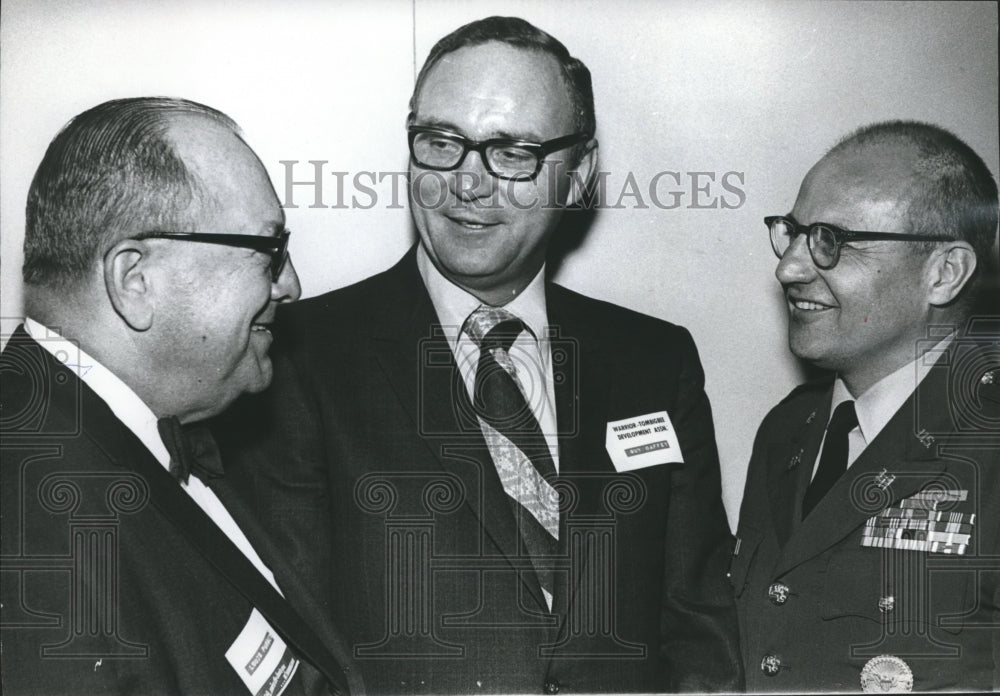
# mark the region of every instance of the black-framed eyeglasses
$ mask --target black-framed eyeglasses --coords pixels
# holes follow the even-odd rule
[[[289,256],[287,247],[290,231],[286,229],[276,236],[210,233],[197,233],[153,231],[142,234],[139,238],[168,239],[224,245],[251,249],[255,251],[269,254],[271,259],[269,265],[272,281],[277,282],[280,276]]]
[[[780,260],[798,235],[805,234],[809,251],[814,264],[820,269],[829,270],[836,266],[839,260],[841,247],[845,243],[853,241],[881,241],[926,242],[955,241],[955,238],[946,236],[845,230],[829,223],[818,222],[810,225],[801,225],[791,218],[784,216],[768,216],[763,219],[768,228],[773,251]]]
[[[481,141],[474,141],[452,132],[434,127],[409,126],[408,131],[409,149],[414,162],[422,168],[440,171],[450,171],[459,167],[471,150],[479,154],[488,172],[498,178],[508,180],[533,180],[538,174],[545,159],[550,154],[585,141],[591,137],[584,133],[578,133],[557,138],[540,143],[498,138]]]

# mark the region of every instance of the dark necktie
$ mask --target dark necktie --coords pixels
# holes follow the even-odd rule
[[[543,559],[551,559],[558,551],[559,518],[558,497],[552,485],[556,472],[547,443],[540,426],[515,377],[516,367],[509,354],[512,345],[525,326],[519,319],[504,309],[482,306],[470,315],[464,330],[480,346],[480,356],[476,373],[473,396],[473,409],[484,425],[484,434],[500,479],[510,500],[522,539],[549,602],[553,591],[553,571]]]
[[[848,435],[858,424],[854,401],[846,401],[837,406],[827,428],[823,449],[815,476],[809,486],[803,499],[802,514],[803,519],[808,515],[846,470],[849,449]]]
[[[207,484],[211,479],[223,476],[224,472],[218,447],[209,429],[201,424],[183,426],[175,416],[158,419],[157,425],[160,436],[170,456],[169,472],[180,482],[187,483],[189,476],[193,474]]]

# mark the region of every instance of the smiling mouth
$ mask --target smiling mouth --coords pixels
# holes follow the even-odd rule
[[[801,311],[819,311],[833,309],[833,306],[814,301],[798,298],[789,297],[788,300],[793,307]]]
[[[464,228],[471,230],[481,230],[494,227],[500,224],[499,222],[484,221],[471,218],[448,216],[448,219],[455,224]]]
[[[269,335],[271,335],[271,329],[270,324],[254,323],[251,327],[251,332],[265,332]]]

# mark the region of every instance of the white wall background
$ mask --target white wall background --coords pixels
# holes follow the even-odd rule
[[[294,258],[307,297],[347,284],[390,266],[414,240],[402,186],[399,207],[391,207],[391,178],[376,187],[379,202],[368,210],[350,205],[354,173],[405,171],[404,121],[415,71],[435,40],[467,21],[493,14],[519,15],[552,33],[591,68],[595,86],[602,162],[613,204],[631,171],[643,189],[659,171],[743,172],[745,200],[737,209],[691,209],[690,178],[682,179],[680,207],[669,210],[637,207],[635,198],[598,213],[590,232],[561,268],[557,280],[570,287],[689,327],[699,346],[716,419],[727,506],[734,524],[752,440],[761,418],[802,376],[786,349],[784,315],[762,217],[790,209],[803,174],[838,137],[860,124],[894,117],[933,121],[956,131],[998,171],[997,5],[983,2],[628,2],[388,0],[364,2],[190,0],[153,3],[140,0],[4,0],[0,22],[0,315],[7,333],[21,314],[20,268],[24,202],[31,177],[50,139],[70,117],[108,98],[158,94],[188,97],[233,115],[268,168],[283,200],[286,172],[279,160],[297,160],[295,180],[313,176],[308,160],[327,160],[323,203],[337,202],[336,171],[346,172],[344,208],[309,208],[314,191],[295,186],[296,209],[287,210]],[[704,197],[737,200],[714,183]],[[670,202],[670,179],[661,181],[661,201]]]

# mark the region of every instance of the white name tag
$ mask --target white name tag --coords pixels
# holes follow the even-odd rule
[[[655,465],[669,463],[684,463],[676,433],[666,411],[660,411],[623,420],[608,422],[606,434],[606,449],[617,471],[624,472]]]
[[[280,696],[292,679],[299,663],[283,640],[258,611],[254,609],[245,627],[224,655],[250,691],[254,696]]]

